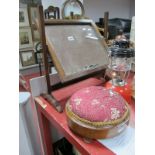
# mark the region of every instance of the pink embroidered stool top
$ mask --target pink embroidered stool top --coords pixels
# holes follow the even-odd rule
[[[85,88],[84,88],[78,91],[72,95],[70,99],[66,105],[66,110],[67,116],[73,120],[73,119],[77,122],[83,123],[83,125],[94,127],[101,129],[104,127],[110,126],[112,127],[120,124],[124,121],[128,119],[129,119],[129,110],[128,105],[127,105],[125,100],[117,93],[111,90],[105,88],[101,86],[93,86]]]

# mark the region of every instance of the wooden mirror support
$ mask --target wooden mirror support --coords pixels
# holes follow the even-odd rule
[[[108,63],[108,55],[106,42],[99,32],[97,27],[92,20],[58,20],[52,19],[44,20],[43,7],[38,5],[39,20],[35,22],[40,33],[44,60],[45,70],[46,79],[47,83],[48,94],[51,94],[52,88],[49,76],[48,53],[49,52],[55,67],[58,72],[61,82],[60,86],[64,86],[70,84],[72,84],[79,80],[94,76],[95,75],[100,75],[104,72],[106,67]],[[53,96],[48,100],[55,100]],[[57,102],[54,106],[59,104]]]
[[[107,43],[108,40],[108,22],[109,16],[109,12],[105,12],[104,15],[104,36]]]
[[[43,8],[40,4],[40,6],[38,6],[39,24],[39,30],[41,38],[42,47],[43,53],[43,58],[45,69],[45,73],[47,85],[47,88],[48,94],[41,94],[41,96],[43,96],[46,100],[50,102],[53,107],[59,112],[62,112],[63,111],[61,106],[54,97],[51,93],[51,86],[49,74],[48,58],[48,48],[47,48],[45,35],[44,22]]]

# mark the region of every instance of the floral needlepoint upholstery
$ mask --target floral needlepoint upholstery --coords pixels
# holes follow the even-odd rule
[[[117,93],[113,91],[100,86],[92,86],[90,87],[84,88],[78,91],[74,94],[72,96],[69,101],[69,107],[70,111],[74,114],[75,117],[80,118],[81,121],[92,122],[98,122],[102,123],[99,125],[103,125],[102,122],[105,123],[116,122],[126,115],[125,112],[126,114],[128,110],[127,105],[124,99]]]

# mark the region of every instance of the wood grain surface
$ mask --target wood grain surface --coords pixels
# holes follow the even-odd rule
[[[106,45],[103,38],[101,38],[101,36],[97,30],[94,24],[88,23],[88,20],[86,20],[86,23],[84,22],[79,21],[79,24],[76,20],[75,24],[73,21],[70,23],[65,20],[64,19],[64,23],[57,20],[55,21],[51,21],[49,22],[45,21],[45,27],[46,39],[49,51],[49,52],[60,75],[62,81],[67,81],[95,72],[95,71],[104,69],[108,62],[107,55],[107,50]],[[80,23],[81,22],[81,26]]]

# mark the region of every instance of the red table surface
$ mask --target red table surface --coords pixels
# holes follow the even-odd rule
[[[94,139],[91,143],[87,143],[80,137],[71,132],[71,131],[68,127],[67,121],[66,118],[65,110],[64,109],[63,113],[58,113],[46,100],[41,97],[39,97],[42,102],[43,102],[44,106],[46,105],[46,108],[45,108],[36,101],[36,106],[38,111],[41,115],[43,114],[49,121],[51,123],[66,137],[68,141],[76,147],[82,154],[83,155],[114,155],[114,153],[110,150],[95,140]],[[94,78],[90,78],[88,79],[83,81],[64,88],[57,90],[52,93],[55,98],[60,102],[63,107],[65,107],[65,105],[70,96],[75,92],[80,89],[88,86],[99,85],[103,85],[102,81],[98,79]],[[130,125],[133,126],[134,126],[134,122],[135,118],[134,113],[135,113],[134,102],[132,99],[132,103],[129,104],[131,109],[131,116]],[[42,136],[46,139],[47,138],[48,140],[49,134],[49,133],[44,132]],[[42,121],[42,123],[40,126],[42,129],[42,125],[45,126],[47,125],[45,120],[45,122]],[[45,149],[49,149],[51,145],[47,146],[44,146],[47,148]],[[51,151],[47,150],[47,151],[47,152],[51,153]]]

